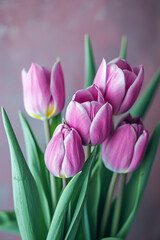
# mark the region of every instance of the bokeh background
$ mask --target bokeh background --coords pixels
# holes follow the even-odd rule
[[[32,61],[51,68],[57,57],[60,57],[64,72],[66,87],[66,107],[75,91],[83,87],[84,83],[84,34],[89,34],[91,38],[95,58],[96,66],[98,67],[103,57],[108,61],[118,56],[120,47],[121,36],[124,34],[128,37],[128,48],[127,59],[133,66],[143,63],[145,70],[145,77],[142,92],[160,66],[160,0],[91,0],[69,0],[65,1],[59,0],[0,0],[0,105],[4,106],[8,114],[21,146],[24,152],[24,144],[18,116],[18,109],[25,113],[23,102],[21,79],[21,70],[25,67],[27,71]],[[142,239],[147,240],[160,240],[160,190],[159,186],[160,180],[160,150],[159,150],[137,215],[128,237],[128,240]],[[1,118],[0,119],[0,210],[13,209],[10,159],[8,145]],[[145,125],[151,134],[155,125],[160,119],[160,88],[156,94],[155,98],[145,120]],[[43,126],[40,121],[32,119],[26,116],[42,148],[44,148],[43,131]],[[20,239],[19,237],[0,232],[0,240],[6,240],[11,239],[16,240]]]

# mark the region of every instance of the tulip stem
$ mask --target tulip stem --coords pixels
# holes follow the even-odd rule
[[[86,148],[86,161],[89,157],[91,152],[91,146],[92,148],[91,144],[88,144]]]
[[[113,173],[112,177],[108,191],[106,198],[103,216],[102,218],[102,222],[101,226],[100,235],[101,238],[104,237],[105,232],[108,221],[109,216],[110,212],[111,205],[114,191],[115,187],[119,174],[117,173]]]
[[[115,206],[114,212],[112,225],[111,232],[111,236],[115,237],[118,230],[119,224],[120,215],[121,213],[121,209],[123,197],[124,188],[126,180],[126,178],[127,174],[121,174],[120,177],[119,187],[118,194]]]
[[[44,121],[44,127],[46,142],[46,144],[47,146],[51,138],[50,126],[49,121],[48,119],[44,119],[43,123]]]
[[[57,202],[57,193],[56,180],[54,176],[51,173],[49,174],[50,178],[50,182],[51,192],[51,196],[53,204],[53,210],[55,209]],[[42,122],[44,122],[44,127],[46,142],[46,144],[47,146],[51,138],[51,134],[49,121],[50,120],[46,119]]]
[[[67,179],[66,178],[62,178],[63,190],[64,192],[64,190],[67,185]]]

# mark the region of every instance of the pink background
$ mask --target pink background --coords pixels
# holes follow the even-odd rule
[[[132,1],[124,0],[105,0],[93,1],[85,0],[78,1],[69,0],[65,1],[57,0],[0,0],[0,105],[4,106],[8,114],[21,146],[24,152],[24,143],[17,112],[20,108],[25,114],[23,104],[21,78],[21,70],[24,66],[27,71],[32,61],[46,66],[51,67],[57,57],[61,58],[66,84],[66,107],[74,92],[83,87],[84,77],[84,34],[90,34],[97,68],[100,63],[103,56],[108,61],[118,56],[119,52],[121,36],[124,34],[128,36],[128,52],[127,59],[133,66],[143,63],[145,70],[145,78],[143,88],[148,84],[160,65],[160,1],[156,0],[136,0]],[[148,184],[137,215],[127,240],[143,239],[148,240],[152,239],[155,240],[160,240],[160,190],[159,186],[160,178],[160,150],[159,150],[152,170]],[[0,209],[13,209],[13,204],[11,182],[11,176],[10,159],[7,140],[3,127],[1,117],[0,120],[0,205]],[[160,120],[159,89],[145,120],[145,125],[149,132],[152,132],[156,123]],[[27,117],[36,135],[37,139],[42,139],[39,143],[44,149],[43,130],[43,126],[41,122]],[[20,239],[19,237],[0,232],[0,239],[3,240],[11,239],[16,240]]]

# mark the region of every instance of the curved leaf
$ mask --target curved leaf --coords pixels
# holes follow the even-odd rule
[[[120,56],[121,59],[126,59],[127,51],[127,37],[126,36],[122,36],[121,43]]]
[[[35,181],[27,165],[14,133],[7,115],[4,109],[2,107],[2,113],[3,121],[6,133],[8,140],[10,150],[12,170],[12,178],[13,190],[14,204],[16,216],[20,232],[24,240],[29,240],[45,239],[47,232],[47,228],[44,217],[41,204],[40,199]]]
[[[51,201],[49,188],[48,183],[48,171],[45,165],[44,160],[44,156],[37,143],[29,125],[27,121],[21,112],[19,112],[19,115],[22,128],[24,136],[25,144],[26,148],[27,158],[28,165],[33,176],[36,182],[40,197],[43,207],[44,213],[45,219],[46,217],[47,226],[49,227],[51,219],[50,215],[49,206],[50,205],[51,207]]]
[[[89,158],[86,162],[81,172],[74,176],[70,181],[64,190],[60,198],[55,211],[51,224],[50,228],[48,233],[47,240],[57,240],[64,239],[67,240],[74,239],[75,236],[79,225],[81,214],[83,207],[85,199],[91,168],[92,164],[97,152],[97,148],[95,148],[95,149]],[[64,229],[64,224],[65,224],[64,220],[68,209],[69,204],[73,196],[74,197],[75,197],[78,196],[78,199],[77,204],[73,212],[73,214],[69,228],[65,237],[63,238],[63,234],[62,229]]]
[[[148,86],[145,90],[143,94],[140,97],[135,104],[131,109],[130,111],[131,115],[135,117],[140,116],[142,118],[144,118],[151,103],[157,90],[159,86],[160,80],[160,69],[159,69],[151,81]]]
[[[16,216],[14,211],[1,211],[0,214],[0,231],[4,231],[9,233],[20,234],[19,232]]]
[[[98,208],[100,195],[100,171],[99,162],[97,162],[96,167],[94,169],[90,180],[89,187],[87,195],[86,207],[84,216],[86,217],[86,222],[88,222],[88,229],[90,229],[90,239],[94,240],[95,238],[96,240],[97,232],[98,212]],[[87,237],[87,240],[89,240],[89,237]]]
[[[92,85],[95,75],[96,72],[95,67],[93,55],[92,50],[91,43],[88,35],[85,35],[85,39],[84,43],[85,47],[85,88],[87,88]]]

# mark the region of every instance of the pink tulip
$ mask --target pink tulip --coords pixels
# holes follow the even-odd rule
[[[95,85],[93,85],[85,90],[81,90],[77,91],[73,97],[72,101],[70,102],[66,111],[66,121],[68,125],[76,129],[79,133],[83,141],[83,145],[84,143],[86,145],[90,143],[93,145],[98,145],[102,143],[110,134],[112,129],[112,106],[107,102],[106,104],[105,102],[101,92]]]
[[[101,64],[98,70],[94,80],[94,84],[99,87],[99,88],[102,92],[106,102],[108,102],[112,105],[114,114],[121,114],[129,110],[132,106],[136,100],[139,94],[142,84],[144,77],[144,70],[142,65],[133,68],[128,64],[126,60],[123,60],[119,58],[117,58],[107,64],[106,63],[105,59],[103,59]]]
[[[129,114],[125,119],[120,122],[112,136],[102,144],[102,149],[101,156],[102,154],[102,159],[106,167],[115,172],[123,173],[127,173],[132,171],[136,169],[140,164],[142,160],[148,141],[149,136],[147,131],[145,130],[141,121],[140,118],[132,118]]]
[[[44,67],[39,66],[38,64],[32,63],[32,64],[28,72],[28,74],[23,68],[22,73],[22,77],[23,93],[25,109],[29,115],[35,118],[43,119],[52,117],[53,116],[58,114],[63,109],[65,101],[65,97],[64,80],[62,69],[59,61],[57,61],[54,65],[51,72],[47,69]]]
[[[65,177],[65,178],[74,176],[76,174],[82,169],[85,159],[85,157],[81,139],[78,133],[74,128],[70,128],[68,125],[64,124],[60,124],[56,128],[52,138],[49,143],[46,149],[45,154],[45,163],[48,169],[54,176],[61,177]]]

